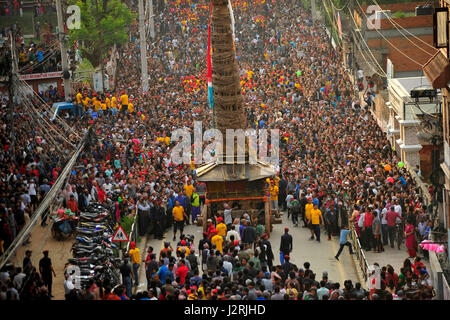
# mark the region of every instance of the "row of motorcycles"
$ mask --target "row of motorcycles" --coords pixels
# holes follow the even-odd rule
[[[78,226],[75,228],[76,236],[76,240],[71,249],[73,258],[68,259],[69,265],[76,266],[79,268],[72,268],[71,276],[85,289],[89,282],[92,280],[96,283],[101,283],[112,288],[120,284],[120,277],[118,271],[121,263],[121,259],[115,257],[113,249],[116,247],[111,240],[114,233],[114,226],[109,208],[98,203],[91,203],[85,211],[80,213]]]

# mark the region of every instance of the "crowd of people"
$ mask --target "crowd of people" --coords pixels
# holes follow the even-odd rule
[[[173,224],[175,241],[178,229],[183,236],[173,250],[169,242],[159,254],[150,249],[145,263],[149,289],[132,296],[129,280],[115,290],[106,284],[93,284],[83,292],[71,289],[69,275],[65,282],[67,299],[189,299],[275,299],[428,299],[432,288],[425,267],[406,262],[398,277],[391,266],[381,267],[379,287],[367,292],[358,284],[348,280],[342,286],[329,280],[326,273],[317,278],[306,261],[301,269],[291,260],[289,248],[280,248],[280,264],[274,264],[274,255],[269,254],[270,243],[259,226],[246,215],[234,222],[216,212],[203,239],[195,246],[193,237],[183,235],[183,225],[194,222],[206,190],[195,178],[195,166],[171,163],[170,152],[175,143],[170,138],[172,130],[193,127],[193,121],[202,121],[204,129],[212,127],[212,112],[207,105],[206,72],[207,29],[209,14],[209,1],[193,5],[188,2],[158,1],[156,7],[156,38],[151,41],[148,62],[150,82],[149,91],[144,93],[140,88],[139,52],[137,26],[130,27],[131,41],[120,48],[116,91],[96,94],[88,85],[79,86],[72,99],[80,110],[96,112],[79,119],[71,119],[71,125],[80,130],[92,127],[98,138],[89,151],[82,154],[67,186],[59,195],[64,207],[76,213],[83,210],[91,201],[110,202],[117,222],[125,216],[137,214],[139,235],[152,234],[159,239]],[[312,22],[308,12],[290,0],[258,1],[233,1],[236,29],[236,51],[249,127],[260,129],[279,129],[281,134],[279,175],[267,184],[270,199],[282,210],[288,209],[294,227],[300,222],[311,230],[310,240],[320,241],[322,227],[330,238],[340,236],[349,219],[356,229],[364,249],[382,252],[397,227],[406,232],[406,244],[410,258],[417,258],[417,237],[427,238],[430,232],[427,214],[417,187],[369,111],[358,100],[357,93],[343,64],[341,48],[333,48],[323,26]],[[35,167],[46,152],[35,155],[35,145],[22,154],[33,141],[24,133],[22,142],[16,141],[16,160],[3,148],[3,170],[5,208],[24,211],[18,199],[34,188],[39,190],[46,179],[50,186],[61,167],[61,155],[53,157],[48,145],[47,175],[34,169],[27,171],[26,166]],[[135,265],[141,263],[134,250],[121,268],[122,279],[136,279]],[[14,181],[27,182],[28,187],[16,189],[8,179]],[[2,133],[3,147],[8,145],[5,122]],[[12,202],[11,191],[19,197]],[[31,135],[32,127],[22,128]],[[399,224],[407,220],[406,230]],[[233,231],[234,240],[227,234]]]

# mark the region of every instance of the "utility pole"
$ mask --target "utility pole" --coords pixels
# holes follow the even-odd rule
[[[147,58],[146,45],[147,47],[145,36],[145,21],[144,0],[139,0],[139,23],[140,43],[141,65],[141,72],[142,88],[143,92],[148,92],[149,87],[148,82]]]
[[[65,99],[67,100],[72,92],[72,83],[70,77],[68,63],[67,51],[66,44],[64,28],[63,14],[61,0],[56,0],[57,17],[58,23],[58,37],[60,45],[61,57],[62,67],[63,71],[64,91]]]
[[[9,35],[11,43],[11,73],[9,77],[9,82],[8,86],[9,92],[9,113],[10,129],[10,133],[11,151],[13,155],[15,152],[15,144],[14,121],[14,105],[15,107],[14,98],[14,89],[16,77],[17,77],[19,72],[18,65],[16,47],[16,25],[14,24],[10,27]]]
[[[311,0],[311,12],[313,24],[315,22],[316,18],[316,2],[315,0]]]
[[[149,0],[149,16],[150,34],[151,38],[154,39],[155,37],[155,33],[154,18],[153,1],[154,0]]]

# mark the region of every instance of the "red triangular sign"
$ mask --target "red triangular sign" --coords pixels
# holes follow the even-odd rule
[[[120,242],[118,241],[128,242],[129,240],[129,239],[122,227],[119,225],[116,231],[111,240],[111,241]]]

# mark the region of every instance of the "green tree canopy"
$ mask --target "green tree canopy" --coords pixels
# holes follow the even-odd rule
[[[85,0],[84,2],[80,0],[68,0],[69,4],[80,6],[81,24],[80,29],[73,29],[68,31],[70,41],[84,41],[84,45],[80,47],[82,56],[90,61],[94,67],[98,67],[102,62],[108,51],[115,44],[120,44],[125,43],[128,39],[127,28],[136,16],[126,5],[118,0]]]

